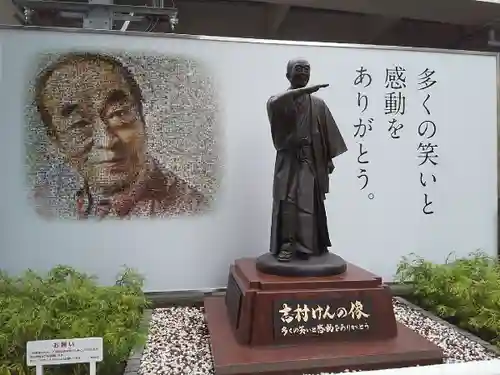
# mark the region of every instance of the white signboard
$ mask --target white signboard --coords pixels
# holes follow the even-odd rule
[[[93,363],[102,361],[103,357],[103,339],[99,337],[94,337],[90,338],[63,339],[53,340],[31,341],[27,343],[27,366],[33,366],[56,365],[64,364],[85,363]]]
[[[273,200],[273,179],[276,157],[266,106],[269,97],[287,89],[286,69],[289,58],[306,57],[311,65],[311,84],[331,84],[314,94],[327,104],[349,149],[335,160],[326,202],[331,251],[391,282],[401,257],[413,252],[432,262],[443,263],[451,251],[460,257],[479,249],[495,257],[497,250],[497,138],[497,54],[315,43],[257,41],[241,39],[140,34],[0,28],[3,73],[0,89],[0,166],[0,195],[10,198],[0,201],[0,268],[14,274],[30,268],[43,272],[60,263],[98,276],[103,284],[115,283],[111,278],[123,263],[145,275],[147,292],[209,289],[226,286],[229,265],[240,257],[256,257],[269,251]],[[117,92],[125,93],[135,111],[142,107],[144,116],[133,114],[134,130],[109,134],[111,127],[95,113],[98,101]],[[112,162],[95,162],[115,154],[118,143],[128,154],[123,171]],[[156,186],[187,186],[176,199],[156,192]],[[187,213],[200,201],[208,202],[196,215]],[[58,63],[57,74],[45,82],[44,78]],[[91,108],[88,116],[75,111],[76,107]],[[112,195],[104,199],[94,192],[103,190]],[[108,64],[113,65],[113,78],[108,77]],[[132,186],[145,186],[137,196]],[[101,141],[110,142],[104,153]],[[152,182],[143,185],[139,177]],[[31,234],[19,237],[19,230]],[[143,160],[140,167],[132,160]]]

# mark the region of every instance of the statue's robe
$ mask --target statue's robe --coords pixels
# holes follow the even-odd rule
[[[272,97],[268,100],[267,107],[273,142],[277,152],[276,157],[274,175],[272,221],[270,251],[277,255],[284,243],[291,243],[293,251],[309,255],[319,255],[327,251],[331,244],[328,231],[326,212],[324,202],[329,189],[329,176],[328,165],[333,165],[332,159],[348,150],[331,113],[324,101],[317,97],[307,94],[294,99],[290,96],[281,95]]]

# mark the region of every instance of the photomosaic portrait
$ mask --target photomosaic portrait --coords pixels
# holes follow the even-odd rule
[[[27,120],[26,144],[29,197],[37,214],[47,219],[88,219],[154,217],[164,218],[181,215],[202,214],[212,208],[218,185],[217,103],[215,89],[209,73],[199,62],[179,57],[99,53],[91,52],[70,52],[61,54],[45,54],[41,56],[30,84]]]

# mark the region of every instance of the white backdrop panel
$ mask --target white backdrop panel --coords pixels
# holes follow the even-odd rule
[[[135,267],[147,276],[147,291],[202,289],[225,286],[229,264],[237,257],[261,255],[269,249],[272,180],[275,152],[272,144],[265,106],[268,96],[286,89],[285,69],[288,59],[305,56],[312,65],[311,83],[330,83],[330,87],[317,93],[328,104],[348,145],[348,152],[336,159],[327,206],[333,249],[347,260],[379,274],[390,282],[401,256],[414,252],[433,261],[442,262],[450,251],[463,255],[478,248],[496,255],[497,191],[497,57],[493,55],[334,45],[276,44],[129,35],[4,29],[0,31],[1,62],[0,103],[2,137],[0,150],[2,183],[0,187],[0,267],[11,272],[19,272],[29,267],[44,271],[57,264],[69,264],[98,275],[104,283],[110,282],[122,263]],[[74,50],[136,53],[187,57],[202,62],[212,74],[220,104],[221,185],[217,192],[215,210],[197,218],[110,220],[98,222],[64,221],[45,221],[37,216],[27,199],[24,139],[24,116],[28,82],[33,78],[34,59],[41,53]],[[403,124],[399,139],[392,139],[389,130],[391,117],[385,114],[385,95],[392,90],[385,87],[386,69],[405,68],[406,86],[401,91],[406,97],[405,114],[397,117]],[[427,119],[434,121],[438,130],[430,142],[437,145],[438,164],[420,166],[418,124]],[[368,186],[361,191],[358,139],[354,137],[354,124],[361,118],[373,118],[372,129],[363,140],[367,163]],[[361,65],[372,75],[372,85],[361,90],[352,84]],[[418,75],[426,69],[435,70],[433,78],[438,82],[426,91],[418,89]],[[369,96],[369,108],[360,116],[357,99],[358,91]],[[433,202],[433,216],[422,213],[425,192]],[[422,104],[428,92],[431,96],[426,105],[432,113],[428,117]],[[427,188],[420,186],[420,171],[425,173]]]

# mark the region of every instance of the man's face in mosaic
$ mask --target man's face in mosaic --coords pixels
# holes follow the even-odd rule
[[[52,128],[53,140],[61,152],[72,166],[88,181],[90,187],[105,192],[117,191],[127,186],[136,179],[145,163],[145,141],[144,124],[138,103],[140,99],[134,97],[130,84],[123,75],[121,68],[107,61],[92,59],[76,58],[56,67],[40,92],[42,101],[51,120],[49,124]]]

